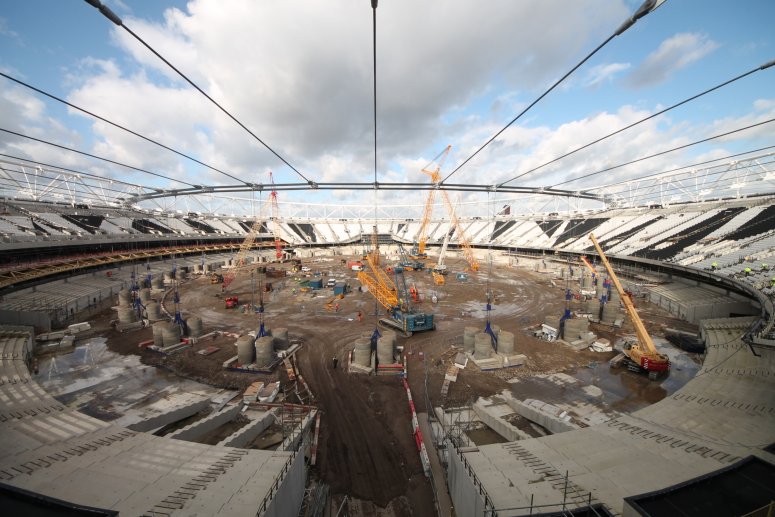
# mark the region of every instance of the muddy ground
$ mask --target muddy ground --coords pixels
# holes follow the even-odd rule
[[[352,500],[351,513],[409,516],[434,514],[431,486],[423,474],[412,433],[409,405],[400,378],[346,373],[345,367],[354,339],[373,332],[376,322],[374,297],[358,290],[359,282],[338,258],[311,259],[304,262],[312,268],[311,278],[347,280],[354,290],[339,301],[338,313],[325,308],[333,294],[331,288],[302,293],[299,282],[306,279],[299,273],[281,279],[271,278],[273,290],[264,295],[266,327],[287,327],[290,338],[303,344],[295,359],[314,396],[314,403],[323,412],[317,466],[311,474],[329,485],[339,501],[345,494]],[[564,311],[564,286],[551,283],[551,276],[526,269],[503,266],[470,274],[466,282],[449,275],[445,286],[436,286],[427,272],[406,272],[407,284],[415,286],[423,298],[417,309],[435,314],[436,330],[397,340],[407,357],[409,380],[417,412],[429,411],[427,400],[433,405],[442,404],[440,392],[444,374],[462,341],[463,328],[470,325],[483,329],[488,315],[493,325],[515,333],[515,351],[528,357],[524,366],[483,373],[472,364],[460,373],[443,404],[448,407],[470,404],[479,396],[489,396],[509,387],[508,379],[544,373],[572,371],[596,361],[604,361],[614,355],[572,350],[564,346],[539,340],[530,334],[548,316],[558,318]],[[150,329],[121,334],[112,329],[107,331],[109,348],[120,353],[140,354],[143,362],[165,368],[185,377],[220,387],[243,389],[255,380],[285,380],[285,374],[259,375],[223,371],[222,362],[235,355],[234,337],[224,336],[196,345],[193,350],[167,357],[139,349],[137,343],[153,338]],[[205,331],[220,330],[241,334],[259,328],[258,315],[225,308],[220,285],[213,285],[206,276],[185,281],[179,286],[183,316],[197,315],[203,319]],[[230,294],[239,296],[241,302],[259,304],[257,278],[242,272],[230,286]],[[637,305],[647,313],[647,326],[657,334],[663,327],[690,328],[640,299]],[[591,330],[604,337],[616,338],[611,329],[593,325]],[[217,353],[205,357],[194,352],[210,345],[221,348]],[[494,303],[489,315],[485,310],[487,289],[494,293]],[[447,261],[451,271],[463,271],[464,262]],[[113,313],[105,313],[96,324],[105,328]],[[332,357],[339,358],[339,369],[332,369]],[[165,307],[174,312],[169,296]],[[621,331],[632,332],[628,322]],[[432,294],[437,296],[438,303],[431,303]]]

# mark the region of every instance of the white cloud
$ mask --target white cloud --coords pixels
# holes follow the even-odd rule
[[[9,28],[7,19],[3,17],[0,17],[0,36],[8,37],[13,40],[17,43],[21,43],[21,39],[18,33]]]
[[[652,86],[664,82],[675,72],[701,59],[720,46],[706,35],[694,33],[679,33],[663,41],[658,48],[647,57],[642,64],[631,73],[628,79],[629,86],[638,87]]]
[[[301,12],[298,5],[237,0],[224,4],[210,0],[192,0],[185,11],[168,9],[161,24],[125,17],[125,23],[298,168],[324,172],[326,156],[347,157],[350,173],[359,177],[371,171],[372,121],[371,10],[354,10],[350,4],[319,1],[305,3]],[[531,4],[492,1],[472,8],[468,2],[412,2],[406,0],[382,5],[378,11],[378,128],[381,159],[397,160],[420,153],[446,129],[442,118],[451,106],[462,106],[488,88],[495,79],[510,89],[537,89],[568,65],[568,48],[577,48],[620,22],[626,12],[623,4],[597,0],[567,4],[558,0]],[[211,147],[234,168],[283,168],[281,163],[204,99],[191,99],[187,109],[197,113],[198,122],[210,128]],[[147,75],[125,70],[122,75],[142,90],[145,82],[155,82],[157,90],[169,89],[172,95],[192,89],[121,28],[114,29],[114,41],[135,60],[135,65],[149,68]],[[91,94],[103,99],[106,106],[118,102],[134,107],[160,126],[167,126],[169,110],[153,108],[162,101],[147,96],[134,105],[123,89],[115,91],[111,82],[98,77],[91,81]],[[192,132],[179,126],[174,119],[191,117],[185,112],[172,120],[176,132],[187,139]],[[290,170],[280,172],[287,181],[300,179]],[[605,14],[595,17],[581,16],[590,10]]]
[[[613,80],[614,76],[620,72],[629,69],[632,65],[629,63],[610,63],[594,66],[587,75],[584,85],[588,87],[595,87],[600,85],[605,82]]]
[[[775,122],[765,122],[775,118],[775,99],[759,99],[753,102],[751,111],[736,117],[726,117],[714,121],[697,133],[697,139],[704,138],[733,131],[739,129],[757,124],[762,124],[755,127],[734,133],[718,139],[719,142],[740,140],[751,141],[754,146],[757,141],[762,145],[772,145],[772,136],[775,132]]]
[[[497,0],[474,5],[464,0],[397,1],[381,3],[378,10],[377,51],[379,164],[380,182],[428,182],[419,169],[448,144],[454,147],[441,176],[448,174],[621,23],[628,13],[627,2],[603,0],[524,2]],[[314,182],[365,182],[373,180],[371,9],[342,2],[311,0],[300,5],[286,2],[190,0],[183,10],[168,8],[162,21],[151,21],[124,15],[126,24]],[[122,29],[114,27],[111,38],[119,54],[108,60],[86,57],[67,71],[67,100],[250,182],[266,183],[272,169],[279,184],[302,180]],[[555,91],[516,125],[507,130],[452,178],[453,183],[497,184],[658,110],[655,99],[623,99],[639,106],[591,105],[598,113],[557,114],[568,102],[585,101],[577,87]],[[710,125],[672,121],[664,116],[522,178],[514,184],[543,186],[581,175],[709,134]],[[109,158],[199,184],[231,184],[235,181],[108,126],[71,112],[79,127],[89,123],[92,133],[80,135],[62,120],[59,135]],[[684,33],[668,38],[636,69],[612,52],[605,63],[586,65],[569,80],[603,92],[609,82],[629,71],[628,81],[639,86],[659,83],[718,47],[707,35]],[[42,103],[27,95],[13,100],[0,91],[0,117],[38,131],[51,117]],[[168,182],[70,157],[52,161],[72,160],[101,173],[148,184]],[[570,185],[574,188],[653,170],[666,160],[655,160]],[[379,192],[381,200],[422,203],[426,192]],[[330,192],[337,200],[369,198],[372,192]],[[760,99],[751,120],[772,109],[772,100]],[[284,200],[314,196],[306,192],[283,192]],[[464,195],[471,202],[479,194]],[[128,10],[116,0],[112,5]]]

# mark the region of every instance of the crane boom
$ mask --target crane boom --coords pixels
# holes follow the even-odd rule
[[[379,266],[379,253],[377,249],[367,254],[367,259],[370,271],[363,270],[358,272],[358,279],[387,311],[390,318],[379,320],[380,325],[403,332],[404,337],[409,337],[414,332],[435,329],[433,314],[426,314],[414,310],[409,301],[402,267],[396,267],[396,282],[392,281]],[[396,287],[400,281],[401,292]]]
[[[593,266],[590,263],[584,256],[580,256],[580,261],[583,262],[593,275],[593,279],[595,277],[597,273]]]
[[[636,310],[629,295],[624,290],[620,282],[598,242],[592,233],[588,235],[601,259],[601,260],[623,303],[628,314],[633,322],[638,340],[637,344],[631,345],[629,357],[643,369],[651,372],[666,371],[669,369],[669,360],[665,355],[659,354],[654,344]]]
[[[233,281],[236,275],[238,269],[242,267],[249,251],[250,251],[261,228],[261,223],[260,219],[256,219],[252,225],[250,230],[244,241],[241,243],[240,248],[234,261],[233,267],[226,272],[223,279],[223,290],[225,291]]]
[[[445,237],[442,247],[440,251],[437,263],[435,270],[441,271],[446,269],[445,261],[445,257],[447,250],[452,230],[448,230]]]
[[[424,256],[427,240],[427,230],[432,214],[434,203],[435,193],[435,189],[430,189],[428,195],[419,232],[418,245],[418,255]],[[448,145],[442,152],[437,155],[431,163],[437,162],[437,166],[433,170],[429,170],[427,167],[422,169],[423,172],[431,176],[431,179],[434,184],[438,184],[441,178],[440,171],[444,164],[452,146]]]
[[[472,246],[470,240],[467,236],[456,214],[453,206],[446,191],[442,190],[442,197],[448,210],[452,223],[456,231],[459,245],[462,247],[464,255],[469,266],[472,271],[479,271],[479,264],[474,255]]]

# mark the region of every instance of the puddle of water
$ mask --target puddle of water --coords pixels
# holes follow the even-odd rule
[[[554,382],[550,376],[539,376],[521,379],[512,385],[512,392],[519,400],[530,398],[572,409],[579,414],[590,414],[597,410],[610,414],[614,411],[630,413],[655,403],[676,392],[695,376],[700,366],[700,359],[694,354],[689,354],[674,347],[662,338],[654,338],[655,344],[660,352],[667,354],[671,362],[671,370],[668,376],[654,381],[648,379],[647,375],[628,371],[626,368],[611,368],[608,363],[609,354],[601,354],[601,361],[593,361],[588,366],[569,372],[572,379],[565,378],[565,382]]]

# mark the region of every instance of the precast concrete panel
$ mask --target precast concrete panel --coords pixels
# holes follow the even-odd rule
[[[463,516],[478,516],[485,515],[485,502],[474,483],[473,478],[469,475],[468,470],[464,464],[459,453],[456,452],[452,443],[448,440],[445,440],[446,449],[450,451],[449,458],[447,482],[454,509],[456,515]]]
[[[296,517],[301,507],[304,497],[306,481],[306,475],[304,465],[304,454],[297,452],[289,470],[283,479],[266,511],[263,515],[266,517]]]

